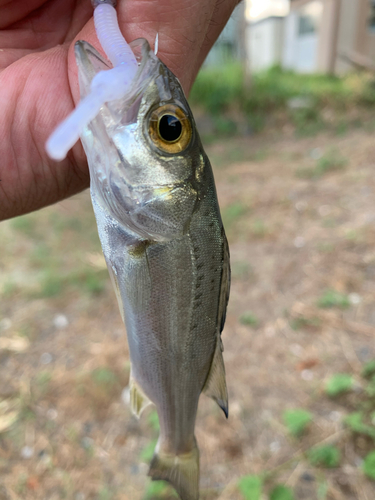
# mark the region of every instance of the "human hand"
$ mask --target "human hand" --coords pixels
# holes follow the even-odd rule
[[[89,0],[15,0],[11,1],[0,0],[0,106],[2,111],[0,121],[0,220],[23,214],[55,202],[74,194],[89,186],[89,176],[86,158],[80,142],[75,145],[62,162],[55,162],[49,159],[45,151],[45,142],[52,131],[71,111],[79,98],[77,71],[74,55],[74,42],[79,39],[86,40],[102,52],[96,36],[92,18],[93,9]],[[159,47],[158,56],[180,80],[184,89],[188,94],[197,73],[207,54],[228,20],[239,0],[157,0],[119,0],[117,8],[120,27],[128,42],[141,37],[146,38],[152,46],[157,32],[159,36]]]

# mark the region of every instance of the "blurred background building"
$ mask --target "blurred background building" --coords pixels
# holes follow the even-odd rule
[[[276,65],[302,73],[322,73],[341,74],[358,67],[375,68],[375,0],[247,0],[240,4],[207,59],[206,65],[218,65],[228,60],[243,59],[250,72],[257,72]]]

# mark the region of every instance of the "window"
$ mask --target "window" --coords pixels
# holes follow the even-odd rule
[[[316,32],[316,28],[313,17],[308,15],[301,15],[299,16],[298,29],[298,35],[305,35],[309,34],[314,33]]]
[[[321,17],[323,10],[323,5],[321,0],[313,0],[305,5],[299,10],[298,23],[298,36],[302,36],[316,33],[318,31]],[[375,6],[375,0],[373,0],[374,4]]]
[[[370,13],[368,21],[368,25],[369,29],[371,32],[375,32],[375,0],[370,0]]]

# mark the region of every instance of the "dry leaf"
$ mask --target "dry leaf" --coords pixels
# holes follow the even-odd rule
[[[311,369],[315,367],[315,366],[319,364],[319,360],[315,358],[310,358],[303,360],[295,366],[298,371],[302,371],[307,369]]]
[[[107,267],[105,259],[103,255],[104,254],[97,252],[99,253],[86,253],[85,258],[86,261],[92,266],[98,269],[106,269]]]
[[[16,352],[23,352],[27,350],[30,345],[29,340],[23,337],[15,337],[11,338],[7,337],[0,337],[0,351],[2,350],[6,350]]]
[[[13,411],[4,415],[0,415],[0,433],[5,431],[9,429],[16,421],[18,417],[18,413],[17,411]]]

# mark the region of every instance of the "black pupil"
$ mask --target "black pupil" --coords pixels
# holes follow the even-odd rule
[[[159,122],[159,133],[162,139],[168,142],[172,142],[176,141],[180,138],[182,131],[182,125],[178,118],[172,115],[163,115]]]

